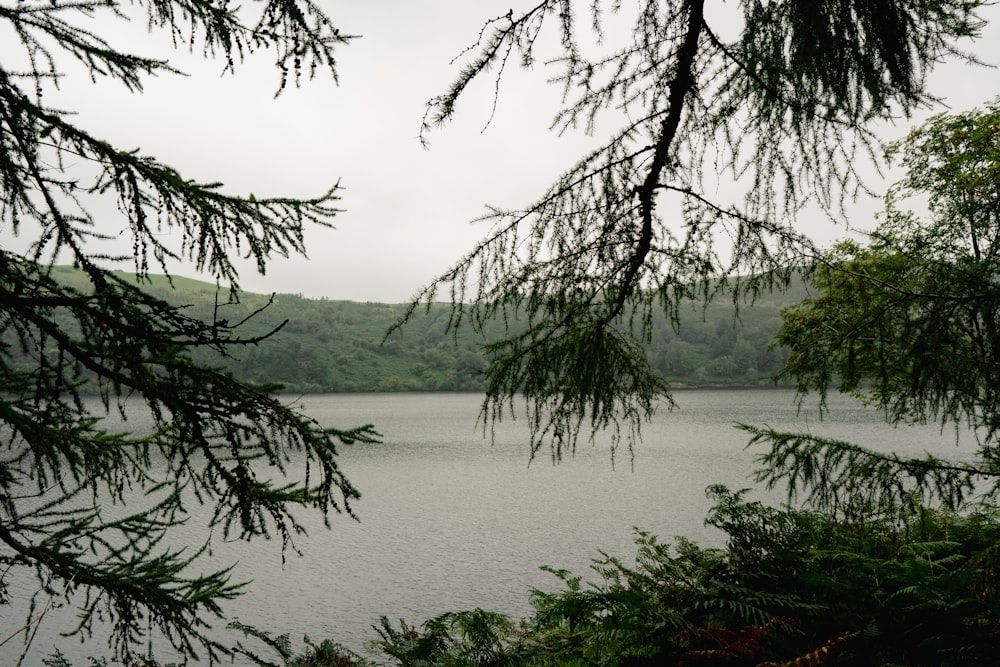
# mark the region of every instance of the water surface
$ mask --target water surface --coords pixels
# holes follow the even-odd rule
[[[530,464],[524,420],[502,423],[492,444],[477,425],[480,395],[459,393],[318,395],[293,398],[323,424],[344,428],[372,422],[383,435],[384,443],[341,448],[341,466],[363,497],[354,507],[361,521],[334,515],[331,530],[304,516],[310,534],[296,543],[304,555],[286,554],[285,563],[275,542],[217,544],[213,556],[220,564],[238,560],[235,577],[254,580],[248,593],[226,608],[231,616],[298,640],[305,634],[314,639],[332,638],[360,652],[376,637],[371,627],[382,614],[414,624],[444,611],[481,607],[519,617],[530,613],[529,589],[556,590],[558,580],[538,568],[545,564],[583,574],[600,551],[632,560],[634,526],[668,539],[679,534],[706,545],[720,545],[722,536],[703,522],[710,505],[704,488],[718,482],[736,489],[751,486],[754,452],[745,449],[747,434],[732,427],[736,421],[811,432],[919,455],[926,450],[942,455],[956,455],[954,434],[942,435],[936,427],[891,427],[881,422],[881,415],[845,397],[831,397],[831,412],[821,421],[813,403],[800,412],[789,389],[759,390],[685,390],[677,393],[678,410],[660,412],[645,429],[633,462],[623,450],[612,468],[606,439],[581,443],[576,455],[554,466],[545,455]],[[68,655],[95,653],[57,636],[47,626],[35,641],[43,656],[56,641]],[[23,617],[23,606],[1,608],[4,627],[15,627]],[[192,521],[192,533],[175,539],[200,542],[200,527]],[[783,495],[756,493],[778,503]],[[8,662],[9,647],[0,651],[0,662]]]

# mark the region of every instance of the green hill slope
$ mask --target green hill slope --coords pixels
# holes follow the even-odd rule
[[[235,323],[249,317],[244,330],[247,336],[278,330],[264,342],[233,351],[233,358],[224,358],[205,350],[196,351],[195,360],[226,369],[237,377],[256,382],[281,382],[291,392],[313,392],[482,390],[479,372],[483,367],[482,340],[464,327],[457,336],[446,331],[450,306],[434,303],[426,312],[421,308],[408,325],[381,344],[385,332],[405,311],[407,305],[307,299],[300,295],[276,294],[268,307],[250,317],[269,302],[269,296],[242,292],[237,303],[227,303],[230,294],[210,283],[175,276],[172,286],[163,276],[154,276],[146,289],[169,302],[184,306],[188,315],[207,320],[215,316]],[[779,309],[806,296],[802,286],[785,293],[768,294],[753,305],[740,305],[738,318],[734,305],[723,298],[705,307],[694,303],[682,312],[679,330],[675,333],[664,320],[656,325],[648,351],[654,370],[676,385],[766,385],[784,361],[785,352],[766,350],[780,324]],[[57,279],[83,288],[84,277],[70,267],[56,267]]]

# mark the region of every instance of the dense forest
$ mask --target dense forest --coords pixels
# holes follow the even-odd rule
[[[165,277],[154,277],[148,292],[183,309],[185,314],[207,322],[224,320],[231,324],[247,319],[243,336],[273,334],[259,344],[232,351],[228,358],[204,348],[193,351],[194,361],[226,369],[237,378],[261,384],[279,382],[290,392],[425,391],[481,391],[484,387],[481,376],[484,363],[482,344],[488,341],[465,326],[456,332],[447,330],[451,307],[441,302],[421,311],[403,328],[386,338],[386,332],[404,313],[408,305],[306,298],[301,295],[240,293],[237,301],[231,303],[229,292],[210,283],[174,276],[172,288]],[[750,386],[770,383],[788,355],[786,349],[772,349],[773,339],[781,324],[780,308],[799,302],[806,294],[804,285],[782,293],[767,293],[752,303],[734,304],[731,299],[717,297],[706,306],[695,302],[682,309],[676,332],[665,318],[655,321],[651,339],[647,344],[653,369],[675,386],[736,385]],[[56,267],[53,274],[61,281],[82,287],[85,278],[71,267]]]

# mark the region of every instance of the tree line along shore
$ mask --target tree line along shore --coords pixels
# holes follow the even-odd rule
[[[409,305],[307,298],[296,294],[269,295],[240,292],[237,302],[229,302],[229,292],[211,283],[175,276],[172,287],[165,276],[154,276],[149,292],[182,309],[186,315],[208,322],[214,318],[233,323],[249,318],[241,331],[246,338],[274,332],[258,344],[231,351],[228,357],[203,348],[192,350],[192,361],[220,368],[239,379],[260,384],[280,383],[290,393],[425,391],[484,391],[482,372],[486,364],[482,345],[489,340],[464,326],[456,332],[447,330],[451,306],[439,302],[419,311],[403,329],[386,338],[386,332],[405,312]],[[715,297],[707,306],[694,302],[682,309],[676,330],[665,317],[653,323],[652,335],[646,344],[653,370],[675,387],[770,386],[788,355],[787,349],[772,344],[781,324],[780,309],[804,299],[808,289],[798,282],[785,292],[764,294],[756,302],[735,305],[731,299]],[[61,281],[84,286],[84,277],[71,267],[54,267],[54,275]]]

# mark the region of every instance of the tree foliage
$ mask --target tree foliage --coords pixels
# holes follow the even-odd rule
[[[182,259],[233,287],[222,299],[237,299],[238,276],[231,256],[248,255],[262,272],[270,255],[304,251],[304,229],[311,224],[327,225],[336,211],[336,188],[314,199],[240,197],[224,193],[220,184],[194,182],[153,157],[115,146],[73,122],[71,114],[45,105],[44,94],[63,79],[62,66],[82,67],[94,79],[111,79],[138,93],[148,75],[176,73],[169,63],[119,50],[108,36],[129,13],[143,12],[150,28],[168,33],[176,43],[222,59],[234,71],[243,57],[258,50],[274,54],[281,87],[324,69],[335,74],[334,49],[347,41],[318,6],[306,0],[272,0],[244,10],[203,0],[142,2],[129,9],[112,2],[46,2],[0,3],[0,21],[17,42],[3,45],[10,60],[0,66],[0,226],[19,239],[0,250],[0,551],[0,593],[14,577],[34,575],[38,582],[28,614],[38,612],[48,598],[66,596],[79,604],[78,633],[110,630],[114,655],[130,655],[152,629],[161,632],[181,654],[216,660],[226,649],[205,631],[241,588],[228,569],[205,573],[199,558],[210,544],[180,548],[170,545],[171,529],[189,520],[191,506],[206,505],[209,533],[241,539],[273,535],[287,548],[302,529],[295,511],[348,512],[358,493],[336,465],[337,444],[373,440],[372,429],[330,430],[277,401],[269,392],[276,387],[254,386],[193,360],[194,351],[207,348],[220,352],[264,340],[268,334],[242,335],[238,321],[198,319],[146,290],[150,267],[165,271]],[[103,418],[108,415],[127,417],[125,404],[147,408],[154,422],[150,432],[126,433]],[[52,276],[56,261],[70,262],[87,277],[83,285],[72,286]],[[116,261],[132,261],[138,282],[125,280],[108,269]],[[96,216],[90,211],[100,199],[117,203],[118,216]],[[128,238],[132,246],[122,253],[107,242]],[[29,618],[23,636],[26,651],[35,621]],[[167,229],[179,243],[168,246]]]
[[[939,0],[738,2],[710,14],[702,0],[636,2],[631,31],[620,33],[609,15],[627,11],[620,3],[589,3],[589,22],[579,18],[577,2],[546,0],[523,12],[510,12],[488,22],[449,91],[428,103],[426,131],[450,119],[470,83],[493,69],[499,94],[504,67],[514,58],[529,68],[541,57],[553,61],[566,101],[552,121],[557,130],[597,133],[606,114],[628,119],[599,147],[561,175],[540,198],[520,209],[493,209],[483,218],[493,225],[485,239],[420,294],[428,302],[444,289],[454,305],[453,325],[478,327],[499,317],[520,323],[490,345],[485,410],[496,418],[524,396],[535,447],[571,445],[584,419],[595,429],[624,423],[630,433],[669,395],[669,386],[653,373],[639,343],[648,338],[652,319],[662,313],[673,322],[684,299],[711,296],[720,277],[746,274],[740,295],[788,280],[787,266],[811,245],[794,227],[795,216],[810,205],[835,215],[844,200],[864,188],[859,167],[881,151],[869,124],[911,111],[933,99],[925,88],[926,74],[943,57],[956,54],[956,40],[977,35],[976,0]],[[597,37],[595,50],[582,46],[589,34]]]
[[[913,492],[928,500],[932,495],[956,508],[974,489],[995,495],[1000,488],[998,385],[1000,378],[1000,282],[1000,101],[966,113],[937,115],[888,148],[906,170],[906,176],[889,191],[880,224],[866,245],[845,241],[828,254],[814,274],[820,295],[785,311],[778,341],[792,350],[782,375],[794,381],[801,392],[816,390],[823,395],[831,387],[855,394],[882,409],[892,423],[938,421],[943,426],[967,427],[978,443],[974,457],[963,461],[909,458],[842,443],[752,429],[755,439],[772,443],[772,451],[763,458],[762,478],[772,484],[783,479],[828,507],[867,488],[871,501],[886,507],[908,503]],[[906,202],[926,208],[926,216],[902,208]]]

